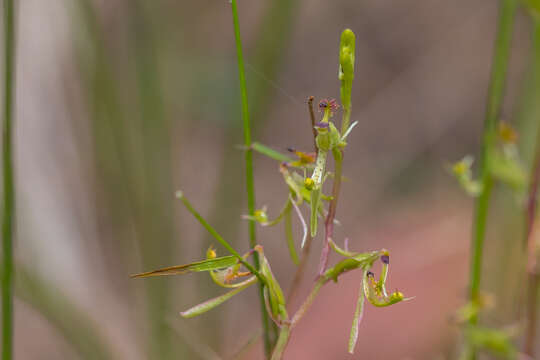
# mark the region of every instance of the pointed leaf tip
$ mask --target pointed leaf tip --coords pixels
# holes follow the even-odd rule
[[[366,271],[364,271],[364,274],[360,288],[356,307],[353,319],[348,346],[348,352],[353,355],[358,338],[359,330],[359,326],[362,320],[363,314],[364,304],[365,300],[363,288],[363,282],[366,277]]]
[[[179,313],[183,318],[191,318],[202,314],[214,308],[223,303],[246,288],[253,284],[258,280],[255,276],[249,281],[244,286],[236,288],[226,293],[214,298],[210,299],[187,310]]]

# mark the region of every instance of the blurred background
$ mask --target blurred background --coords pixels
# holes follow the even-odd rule
[[[129,274],[202,259],[213,240],[173,195],[181,188],[194,205],[240,252],[248,251],[247,224],[240,218],[246,211],[239,91],[230,5],[228,1],[116,0],[26,0],[18,2],[16,168],[17,200],[15,359],[230,359],[260,331],[259,304],[255,287],[196,319],[182,319],[178,312],[224,292],[205,274],[132,281]],[[460,336],[451,316],[465,302],[473,201],[467,197],[447,171],[447,165],[478,151],[485,106],[497,13],[496,0],[366,1],[240,0],[238,6],[247,66],[248,93],[255,139],[283,152],[288,146],[310,151],[312,142],[306,98],[339,97],[338,46],[341,30],[351,28],[357,35],[352,119],[360,122],[349,138],[344,165],[345,181],[337,214],[342,225],[335,230],[338,243],[348,236],[350,248],[359,251],[387,248],[393,256],[389,286],[417,299],[383,309],[366,306],[356,356],[347,356],[347,341],[359,283],[359,273],[351,273],[324,287],[309,313],[294,331],[285,359],[455,359]],[[524,280],[516,271],[523,269],[521,203],[507,190],[497,187],[487,240],[483,288],[497,297],[495,310],[485,315],[485,324],[503,327],[518,323]],[[503,116],[520,130],[523,159],[530,161],[534,137],[532,95],[527,86],[531,22],[524,12],[517,17]],[[255,155],[256,207],[268,206],[270,217],[278,213],[288,194],[275,161]],[[284,290],[290,285],[295,267],[289,258],[281,226],[258,229],[258,237]],[[300,294],[307,295],[316,273],[322,238],[316,238]],[[262,343],[256,341],[241,359],[262,359]],[[295,236],[299,247],[301,228],[295,219]]]

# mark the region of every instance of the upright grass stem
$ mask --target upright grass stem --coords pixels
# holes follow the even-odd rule
[[[509,56],[516,5],[515,0],[501,0],[500,4],[494,53],[484,126],[482,147],[479,162],[479,173],[482,189],[477,200],[475,209],[470,271],[469,300],[474,303],[478,303],[481,277],[483,248],[486,231],[486,226],[493,180],[492,176],[489,170],[489,157],[495,144],[496,136],[496,127],[504,91],[504,86]],[[471,316],[470,324],[475,326],[478,322],[478,316]],[[469,359],[476,359],[476,353],[473,349],[469,349]]]
[[[4,105],[3,134],[3,192],[2,247],[3,266],[2,271],[2,360],[10,360],[13,356],[13,277],[14,273],[13,254],[13,230],[15,211],[15,198],[13,162],[13,141],[12,137],[13,133],[14,76],[15,64],[14,1],[12,0],[4,0]]]
[[[526,303],[526,319],[523,348],[523,352],[534,359],[535,342],[537,327],[538,289],[540,281],[538,271],[537,245],[533,233],[533,229],[537,211],[537,201],[538,187],[540,183],[540,126],[537,130],[536,147],[533,163],[533,167],[530,178],[528,200],[527,202],[525,232],[527,240],[528,257],[527,266],[528,285]],[[533,37],[533,86],[535,90],[540,89],[540,21],[536,20]]]
[[[248,216],[254,216],[255,208],[255,197],[253,167],[253,152],[251,148],[251,137],[249,112],[244,64],[236,0],[231,0],[232,15],[237,53],[238,70],[241,95],[243,127],[244,129],[244,145],[246,146],[245,157],[245,175],[248,200]],[[258,282],[259,290],[260,308],[262,320],[263,334],[265,352],[266,356],[270,355],[272,348],[272,340],[270,334],[271,326],[266,309],[264,297],[264,283]],[[256,244],[256,230],[254,221],[248,221],[249,242],[252,249]],[[260,263],[259,254],[255,251],[254,258],[254,264],[257,269],[260,269]]]

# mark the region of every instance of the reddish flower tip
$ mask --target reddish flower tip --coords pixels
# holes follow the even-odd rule
[[[334,111],[338,109],[339,107],[335,99],[322,99],[319,103],[319,111],[324,111],[328,108],[331,110],[329,111]]]

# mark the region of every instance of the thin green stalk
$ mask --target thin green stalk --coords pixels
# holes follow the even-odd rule
[[[288,343],[290,336],[290,332],[291,330],[289,325],[288,324],[284,324],[280,329],[279,337],[278,337],[274,351],[273,349],[271,360],[280,360],[282,357],[285,349]]]
[[[290,322],[290,324],[284,324],[281,326],[279,336],[272,354],[271,360],[280,360],[282,357],[289,340],[291,332],[293,328],[304,315],[311,306],[323,285],[331,279],[324,274],[323,276],[320,276],[314,285],[310,293],[298,310],[296,312]]]
[[[3,131],[3,195],[2,246],[3,261],[2,276],[2,360],[10,360],[13,356],[13,277],[14,273],[13,256],[13,228],[15,212],[15,199],[13,161],[12,145],[13,125],[14,83],[15,66],[14,61],[15,53],[14,14],[14,0],[4,0],[4,108]]]
[[[482,263],[482,257],[491,192],[493,185],[493,179],[489,169],[489,157],[495,144],[496,134],[496,127],[503,96],[504,85],[510,53],[510,49],[516,4],[514,0],[501,0],[497,27],[497,31],[491,76],[483,134],[483,140],[479,164],[479,173],[482,189],[476,203],[471,255],[469,299],[474,303],[479,302],[479,297]],[[470,324],[475,325],[479,321],[476,315],[471,317]],[[469,354],[469,359],[476,359],[476,354],[473,349]]]
[[[528,283],[526,305],[526,319],[523,348],[523,353],[534,359],[537,325],[538,289],[540,282],[540,276],[538,272],[537,246],[535,237],[533,235],[533,229],[537,211],[537,199],[538,187],[540,183],[540,126],[537,130],[536,150],[530,176],[529,191],[526,213],[526,227],[525,231],[527,242],[528,255],[527,268]],[[540,72],[540,21],[536,19],[533,37],[533,63],[534,85],[537,90],[539,84],[537,79]]]
[[[292,206],[290,202],[294,200],[289,200],[288,205],[284,213],[284,224],[287,244],[291,258],[295,265],[299,265],[299,261],[295,246],[292,229]]]
[[[193,207],[192,205],[183,194],[181,191],[178,191],[176,195],[183,203],[186,208],[217,241],[221,244],[233,255],[252,273],[259,279],[260,283],[265,284],[266,281],[259,271],[253,267],[250,263],[246,262],[240,254],[210,225]],[[254,252],[255,255],[258,252]]]
[[[248,216],[254,216],[255,208],[255,197],[253,167],[253,152],[251,148],[251,138],[249,112],[245,74],[241,40],[236,0],[231,0],[231,5],[235,38],[237,53],[238,70],[240,87],[242,104],[242,114],[244,133],[244,144],[247,149],[245,152],[245,175],[248,200]],[[259,282],[259,294],[265,352],[267,357],[271,353],[272,345],[270,335],[270,325],[264,299],[264,286],[263,282]],[[248,221],[249,242],[252,249],[256,246],[256,230],[254,221]],[[260,269],[260,262],[258,253],[254,252],[254,264],[257,269]]]

